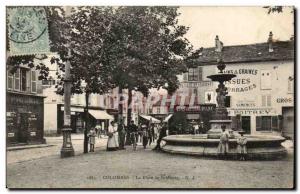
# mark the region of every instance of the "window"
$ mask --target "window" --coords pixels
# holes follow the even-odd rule
[[[14,80],[14,90],[15,90],[19,91],[20,89],[20,69],[17,69],[17,70],[14,75],[15,79]]]
[[[8,89],[12,90],[13,88],[13,74],[9,71],[11,70],[7,70],[7,89]]]
[[[272,85],[272,81],[271,77],[272,79],[271,72],[268,70],[261,70],[261,89],[263,90],[267,90],[271,89]]]
[[[30,78],[26,76],[28,76],[27,70],[23,68],[21,70],[20,68],[21,80],[21,91],[28,91],[29,87],[31,86],[29,85],[28,85],[28,81],[29,79],[27,78]],[[28,87],[28,89],[26,88]]]
[[[37,82],[36,71],[31,71],[31,91],[32,93],[36,93],[37,91]]]
[[[190,68],[188,72],[188,81],[198,81],[198,69],[196,68]]]
[[[279,129],[279,127],[278,116],[257,116],[256,119],[256,130],[259,131],[278,131]]]
[[[265,107],[271,107],[271,103],[272,105],[271,100],[271,95],[262,95],[262,106]]]

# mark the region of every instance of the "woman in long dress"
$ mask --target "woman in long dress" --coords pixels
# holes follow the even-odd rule
[[[115,121],[111,121],[111,123],[108,128],[108,136],[107,147],[107,151],[113,151],[118,150],[119,145],[118,140],[117,127],[114,122]]]

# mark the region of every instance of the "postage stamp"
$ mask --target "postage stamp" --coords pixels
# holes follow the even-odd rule
[[[44,8],[40,7],[16,7],[12,8],[9,8],[7,12],[8,16],[8,29],[9,33],[8,38],[9,38],[10,54],[11,56],[20,55],[29,55],[36,54],[49,53],[50,51],[49,42],[48,25],[46,13]]]

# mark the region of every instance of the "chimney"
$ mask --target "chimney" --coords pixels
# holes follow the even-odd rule
[[[269,51],[270,53],[274,51],[273,48],[273,35],[272,31],[270,31],[268,41]]]
[[[223,44],[219,39],[218,35],[216,35],[215,42],[215,51],[218,52],[222,52],[223,46]]]

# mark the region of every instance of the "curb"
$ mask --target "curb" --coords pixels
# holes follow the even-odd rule
[[[6,151],[14,151],[18,150],[31,149],[38,148],[42,148],[54,146],[56,145],[28,145],[26,146],[22,146],[8,147],[7,146]]]

